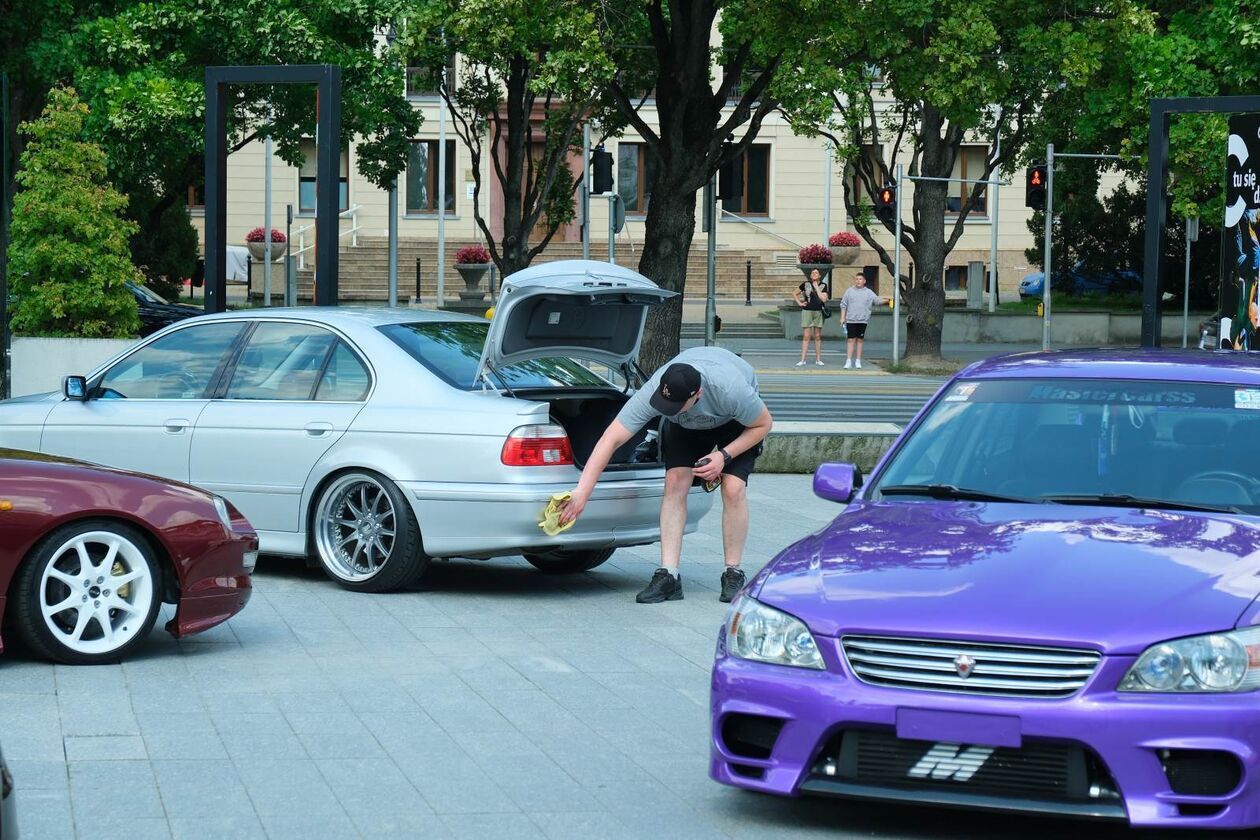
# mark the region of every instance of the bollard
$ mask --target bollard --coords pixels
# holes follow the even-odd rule
[[[746,293],[745,306],[751,306],[751,275],[752,263],[751,259],[746,259]]]
[[[253,263],[251,255],[247,255],[246,259],[247,275],[247,288],[246,301],[249,302],[252,295],[252,267]]]
[[[417,305],[421,303],[421,257],[416,257],[415,280],[415,302]]]

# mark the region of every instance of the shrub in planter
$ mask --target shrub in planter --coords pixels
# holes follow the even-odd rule
[[[799,267],[806,277],[816,268],[820,270],[824,278],[829,276],[832,266],[832,256],[829,247],[821,244],[811,244],[799,250],[798,255]]]
[[[249,231],[246,235],[245,239],[247,247],[252,257],[257,260],[266,260],[266,233],[263,227],[259,226]],[[276,260],[283,255],[287,247],[287,240],[285,234],[279,230],[273,228],[270,233],[272,261]]]
[[[139,330],[137,305],[125,282],[144,283],[144,278],[130,259],[129,240],[138,226],[122,217],[129,200],[107,183],[106,155],[99,145],[83,140],[88,109],[70,87],[51,90],[48,103],[40,118],[18,128],[31,138],[21,156],[16,180],[22,189],[14,198],[9,251],[9,284],[14,301],[11,327],[15,334],[84,337],[131,337]]]
[[[478,244],[461,247],[455,254],[454,260],[456,265],[488,264],[491,260],[491,256],[489,251],[485,246]]]
[[[857,235],[846,231],[841,231],[829,236],[829,244],[833,262],[841,264],[852,264],[856,259],[860,250],[861,240]]]

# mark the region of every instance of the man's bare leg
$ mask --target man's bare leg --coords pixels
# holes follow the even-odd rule
[[[738,567],[742,561],[749,525],[749,516],[746,491],[746,481],[725,473],[721,487],[723,502],[723,540],[725,563],[727,567]]]
[[[676,576],[679,570],[682,538],[687,518],[687,499],[693,480],[692,469],[688,467],[677,467],[667,471],[660,516],[661,548],[661,565]]]

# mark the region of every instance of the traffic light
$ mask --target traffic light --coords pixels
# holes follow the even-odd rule
[[[592,179],[591,194],[601,194],[611,192],[613,188],[613,155],[604,149],[602,143],[594,152],[592,156]]]
[[[1047,194],[1047,167],[1041,163],[1035,163],[1026,169],[1026,207],[1035,210],[1044,210],[1046,206]]]
[[[892,223],[895,215],[897,203],[897,188],[895,184],[887,183],[876,192],[875,209],[876,216],[885,222]]]

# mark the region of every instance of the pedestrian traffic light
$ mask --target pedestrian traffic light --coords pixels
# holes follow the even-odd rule
[[[591,194],[601,194],[611,192],[613,188],[613,155],[604,149],[602,143],[594,152],[592,158],[592,177]]]
[[[886,222],[892,223],[896,211],[897,199],[897,188],[895,184],[887,183],[876,192],[875,210],[877,217]]]
[[[1048,173],[1045,164],[1037,162],[1026,169],[1026,207],[1036,210],[1044,210],[1046,206],[1047,194],[1046,186]]]

